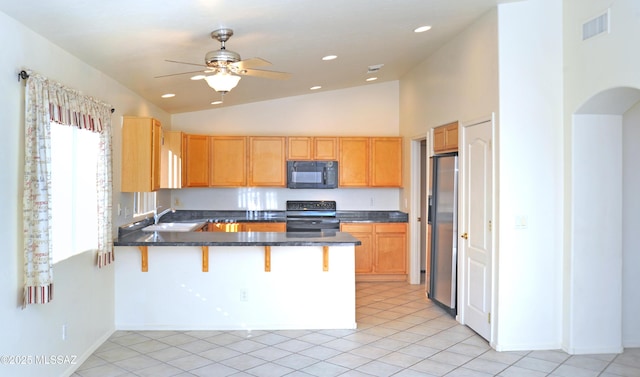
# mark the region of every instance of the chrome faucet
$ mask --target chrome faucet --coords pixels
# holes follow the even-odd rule
[[[169,212],[175,212],[175,209],[171,208],[169,208],[159,213],[157,212],[160,207],[161,209],[161,206],[155,208],[153,214],[154,212],[154,224],[158,224],[159,219],[164,215]]]

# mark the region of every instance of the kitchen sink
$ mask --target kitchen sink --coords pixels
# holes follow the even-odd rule
[[[148,226],[142,229],[143,231],[152,232],[158,231],[167,232],[189,232],[197,230],[206,224],[202,222],[196,223],[191,223],[177,222],[175,223],[161,223]]]

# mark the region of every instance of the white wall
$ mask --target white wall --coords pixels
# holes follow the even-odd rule
[[[113,117],[114,133],[114,187],[119,188],[120,140],[119,126],[121,114],[150,114],[169,122],[166,114],[148,105],[136,95],[108,77],[77,59],[0,12],[0,43],[4,52],[0,56],[0,127],[3,136],[0,140],[0,161],[2,182],[0,195],[4,200],[0,238],[3,246],[0,267],[0,355],[76,355],[80,358],[88,356],[114,329],[114,274],[112,266],[99,270],[95,266],[95,253],[87,252],[58,263],[54,267],[54,298],[52,303],[44,305],[33,305],[21,310],[23,280],[22,227],[22,183],[24,144],[24,83],[17,81],[17,72],[27,68],[113,105],[117,110]],[[0,374],[15,376],[56,376],[68,373],[78,365],[34,366],[11,366],[1,365]],[[67,341],[62,340],[62,324],[68,326]]]
[[[565,71],[564,92],[564,130],[565,166],[572,165],[573,116],[583,104],[592,98],[613,88],[627,87],[640,89],[640,76],[637,69],[640,64],[640,51],[636,48],[634,36],[640,35],[640,3],[635,0],[592,0],[587,2],[580,0],[564,0],[564,67]],[[630,245],[627,238],[623,243],[623,285],[622,289],[623,335],[623,347],[638,346],[640,342],[640,329],[635,322],[639,308],[637,295],[632,292],[640,283],[640,275],[631,263],[640,259],[640,250]],[[585,41],[581,39],[581,27],[582,23],[604,12],[608,7],[610,11],[610,33]],[[637,121],[637,108],[625,115],[624,121],[624,162],[629,160],[640,146],[639,140],[628,136],[635,135],[635,130],[628,125]],[[566,171],[565,178],[564,203],[565,207],[565,229],[570,229],[573,221],[571,207],[576,199],[572,195],[578,188],[571,187],[572,171]],[[628,189],[637,186],[637,180],[628,180],[630,170],[625,170],[625,184],[624,209],[637,205],[637,200],[629,199]],[[569,252],[572,248],[571,234],[567,232],[564,240],[565,244],[566,260],[570,261]],[[627,211],[623,218],[625,230],[634,225]],[[621,115],[627,109],[621,109],[614,114]],[[597,268],[597,261],[593,261],[593,268]]]
[[[573,240],[568,277],[568,295],[571,299],[564,302],[567,317],[564,349],[571,353],[621,353],[622,321],[621,280],[622,260],[622,115],[574,115],[572,156],[573,224],[571,231]]]
[[[622,135],[623,151],[623,189],[622,246],[623,250],[622,257],[623,262],[622,267],[622,344],[626,347],[640,347],[640,323],[637,319],[640,312],[640,294],[638,277],[640,270],[640,251],[637,240],[637,231],[640,227],[640,194],[640,171],[637,167],[637,163],[640,159],[640,106],[640,102],[624,114]]]
[[[338,136],[399,136],[398,111],[398,81],[365,85],[360,87],[311,94],[249,104],[203,111],[177,114],[172,115],[172,129],[190,133],[215,135]],[[296,190],[273,188],[249,188],[227,189],[209,188],[199,189],[187,188],[171,191],[172,203],[177,209],[256,210],[284,210],[286,200],[337,200],[338,210],[406,210],[399,197],[401,189],[343,189],[321,190]]]
[[[498,320],[495,345],[498,350],[539,349],[559,348],[561,339],[562,285],[562,208],[561,201],[563,168],[562,163],[562,42],[562,3],[555,0],[536,0],[499,5],[499,46],[500,106],[498,139],[499,163],[498,193],[499,197],[498,272]],[[526,218],[527,229],[516,228],[516,218]]]
[[[142,273],[140,253],[137,247],[117,247],[119,262],[116,266],[116,328],[120,330],[206,330],[325,329],[355,329],[355,303],[354,246],[329,246],[328,271],[323,271],[323,246],[272,246],[271,251],[271,272],[264,272],[265,248],[259,246],[209,247],[209,272],[202,272],[202,251],[201,247],[149,247],[148,272]],[[250,241],[252,233],[245,233]]]

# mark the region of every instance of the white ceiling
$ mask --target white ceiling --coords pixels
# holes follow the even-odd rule
[[[131,89],[169,113],[180,113],[311,93],[309,87],[321,84],[323,91],[366,85],[367,66],[385,64],[377,74],[378,82],[397,80],[481,15],[497,5],[499,0],[189,0],[111,0],[107,1],[49,0],[0,0],[0,10]],[[224,105],[210,105],[221,96],[207,86],[204,81],[191,81],[188,74],[162,78],[156,76],[198,70],[193,66],[166,62],[165,59],[204,64],[205,53],[220,48],[218,41],[211,39],[210,32],[221,27],[233,28],[235,34],[226,44],[227,49],[239,53],[243,59],[260,57],[273,63],[267,69],[292,73],[292,77],[285,81],[243,76],[237,87],[224,96]],[[412,30],[421,25],[431,25],[433,30],[418,34]],[[321,57],[330,54],[339,55],[335,61],[322,61]],[[162,99],[161,95],[168,92],[177,94],[173,99]]]

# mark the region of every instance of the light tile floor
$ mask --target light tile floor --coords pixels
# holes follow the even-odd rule
[[[117,331],[78,368],[73,377],[149,376],[153,377],[184,376],[265,376],[395,376],[399,377],[420,376],[502,376],[506,377],[551,376],[577,377],[600,376],[640,376],[640,349],[628,349],[621,355],[603,355],[571,356],[561,351],[496,352],[490,348],[486,341],[465,326],[461,325],[425,297],[423,285],[410,285],[406,283],[357,283],[357,330],[241,331]]]

